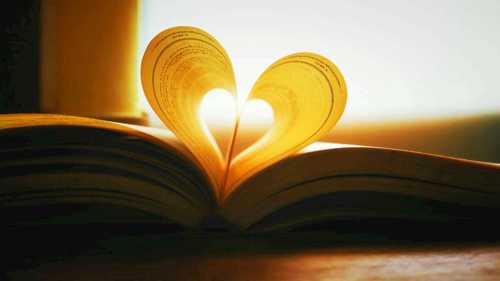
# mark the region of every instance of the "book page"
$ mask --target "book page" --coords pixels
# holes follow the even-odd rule
[[[91,118],[54,114],[5,114],[0,117],[0,130],[5,129],[42,126],[79,126],[96,128],[120,132],[139,137],[147,140],[169,150],[172,148],[177,152],[191,159],[194,157],[186,149],[182,143],[177,139],[173,133],[165,129],[157,129],[143,126],[119,123]]]
[[[236,120],[227,156],[223,154],[201,118],[200,106],[204,96],[211,90],[222,89],[236,96],[236,89],[233,69],[229,57],[220,44],[209,34],[197,28],[191,27],[174,27],[161,32],[151,40],[143,57],[141,75],[144,91],[149,102],[164,124],[187,146],[209,178],[212,186],[220,201],[224,200],[237,186],[256,173],[280,160],[297,152],[317,140],[331,129],[343,113],[347,96],[345,82],[340,72],[334,64],[324,57],[311,53],[296,53],[280,59],[270,66],[258,79],[249,95],[248,101],[261,100],[269,104],[274,112],[274,123],[271,129],[258,141],[237,155],[233,155],[233,148],[238,139],[239,128]]]
[[[94,204],[117,205],[140,210],[176,221],[181,224],[195,226],[210,212],[215,202],[215,196],[207,186],[207,182],[191,154],[170,131],[80,117],[46,114],[8,114],[0,116],[0,179],[2,208],[21,206],[50,204]]]
[[[311,207],[300,209],[297,213],[280,216],[285,220],[293,224],[300,224],[301,219],[312,220],[341,217],[347,215],[353,217],[381,215],[394,216],[409,214],[411,208],[402,204],[398,208],[380,209],[386,207],[372,194],[379,194],[438,201],[461,206],[496,209],[492,216],[497,216],[500,204],[500,164],[467,160],[409,151],[393,149],[317,142],[288,158],[259,172],[241,185],[224,201],[221,212],[226,219],[245,228],[250,227],[264,218],[282,209],[307,200],[327,196],[335,197],[349,193],[354,195],[348,200],[329,201],[329,208],[310,213]],[[356,200],[361,203],[356,207],[352,204]],[[429,205],[419,205],[425,210]],[[432,212],[426,214],[432,216]]]
[[[232,160],[224,192],[223,192],[225,198],[241,183],[256,173],[280,160],[297,152],[317,140],[331,129],[336,123],[342,114],[345,106],[347,94],[344,80],[340,72],[332,62],[322,56],[311,53],[297,53],[285,57],[272,64],[259,78],[255,84],[249,96],[249,100],[259,99],[265,101],[272,107],[274,114],[274,124],[264,137],[238,155]]]
[[[161,120],[186,146],[192,153],[209,178],[212,188],[216,189],[222,185],[227,163],[214,139],[200,118],[200,105],[205,94],[210,90],[219,88],[235,94],[235,84],[234,75],[231,63],[224,49],[211,35],[199,29],[191,27],[176,27],[164,31],[157,35],[149,44],[143,58],[141,69],[142,84],[148,101]]]

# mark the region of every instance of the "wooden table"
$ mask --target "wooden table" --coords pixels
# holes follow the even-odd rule
[[[326,232],[280,233],[256,235],[242,234],[188,232],[167,234],[138,232],[119,235],[115,232],[96,233],[86,233],[86,238],[82,240],[81,232],[56,232],[46,233],[35,232],[11,235],[9,244],[4,244],[3,255],[9,258],[4,264],[4,278],[10,280],[206,280],[363,280],[500,280],[500,243],[489,241],[421,241],[413,239],[381,239],[359,235],[355,237]]]

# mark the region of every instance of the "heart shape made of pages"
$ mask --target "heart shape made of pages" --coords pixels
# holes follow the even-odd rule
[[[313,53],[297,53],[283,57],[268,67],[255,83],[247,100],[260,99],[265,101],[272,107],[274,114],[274,123],[271,129],[258,141],[234,157],[231,152],[226,160],[200,117],[200,105],[205,94],[212,89],[224,89],[236,97],[236,87],[235,78],[231,62],[226,52],[215,38],[201,29],[190,27],[174,27],[159,33],[149,44],[144,54],[141,67],[141,78],[144,91],[149,103],[162,121],[187,147],[207,175],[214,190],[220,200],[228,196],[232,190],[251,176],[278,161],[299,151],[320,138],[334,126],[344,111],[347,94],[344,78],[336,66],[326,58]],[[238,131],[238,123],[236,119],[233,142]]]

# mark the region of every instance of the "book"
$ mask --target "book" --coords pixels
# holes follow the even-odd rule
[[[0,117],[0,218],[13,226],[48,223],[109,222],[133,222],[183,225],[188,228],[263,231],[286,229],[339,220],[384,219],[402,219],[445,222],[458,220],[495,219],[500,212],[500,164],[448,157],[398,149],[318,142],[321,137],[332,129],[343,113],[347,98],[346,86],[340,70],[327,58],[313,53],[296,53],[280,59],[267,68],[253,86],[248,100],[260,99],[271,105],[275,116],[272,128],[255,143],[238,153],[233,150],[240,127],[236,119],[227,152],[222,151],[200,118],[199,109],[202,98],[210,89],[219,88],[237,95],[234,74],[228,54],[212,35],[196,27],[174,27],[161,32],[150,42],[142,60],[141,79],[147,100],[168,129],[155,128],[74,116],[47,114],[7,114]],[[52,211],[54,206],[64,206],[63,211]]]

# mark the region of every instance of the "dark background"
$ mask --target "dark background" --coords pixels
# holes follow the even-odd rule
[[[20,0],[18,1],[2,1],[0,8],[0,20],[1,38],[0,61],[0,113],[29,112],[39,112],[39,55],[40,19],[40,1],[32,0]]]

